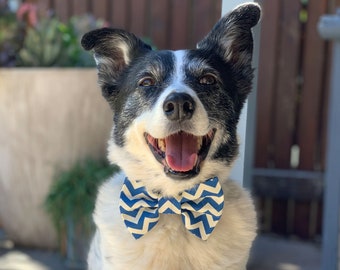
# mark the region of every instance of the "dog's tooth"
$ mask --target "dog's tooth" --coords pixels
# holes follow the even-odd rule
[[[166,148],[165,147],[165,140],[163,139],[158,139],[158,146],[161,151],[165,152]]]
[[[197,149],[200,149],[202,145],[203,139],[203,137],[198,137],[197,142]]]

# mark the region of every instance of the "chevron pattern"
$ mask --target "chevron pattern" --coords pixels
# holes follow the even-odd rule
[[[127,228],[136,240],[140,238],[154,227],[157,223],[161,214],[177,214],[182,216],[182,221],[189,232],[203,240],[207,240],[221,217],[224,204],[224,194],[216,176],[200,184],[198,184],[193,188],[184,192],[180,195],[176,197],[157,197],[156,195],[148,193],[140,181],[131,181],[126,177],[120,195],[120,210],[122,218]]]

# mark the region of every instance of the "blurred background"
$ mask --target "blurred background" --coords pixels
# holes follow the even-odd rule
[[[222,0],[33,0],[29,1],[11,0],[0,0],[0,213],[0,269],[30,269],[19,266],[9,266],[9,254],[16,248],[27,251],[25,257],[40,261],[34,269],[61,269],[82,267],[88,240],[93,229],[90,218],[97,187],[108,175],[118,170],[106,163],[106,143],[109,136],[111,119],[110,109],[102,97],[96,83],[96,73],[91,55],[80,48],[79,41],[82,35],[89,30],[105,26],[125,29],[138,35],[158,49],[171,49],[194,48],[197,42],[205,36],[221,16]],[[261,235],[258,250],[277,250],[277,261],[288,260],[283,253],[290,252],[297,258],[296,252],[303,247],[314,256],[308,260],[318,269],[320,261],[320,248],[322,229],[325,160],[327,140],[328,105],[332,57],[332,44],[321,39],[317,31],[317,24],[321,14],[332,13],[340,6],[340,0],[260,0],[263,14],[260,32],[260,51],[259,55],[255,134],[246,134],[255,138],[253,165],[251,172],[250,189],[255,199],[259,218],[259,230]],[[256,250],[252,269],[313,269],[293,262],[266,268],[258,260],[267,260]],[[54,260],[55,267],[43,261]],[[277,242],[287,246],[282,250],[278,247]],[[29,253],[26,248],[35,249],[36,253]],[[49,257],[56,253],[61,257]]]

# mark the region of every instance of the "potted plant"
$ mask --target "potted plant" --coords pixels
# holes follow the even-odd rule
[[[83,50],[80,45],[80,39],[83,34],[93,29],[102,27],[107,25],[104,21],[95,19],[92,15],[86,14],[79,16],[74,16],[66,23],[61,22],[56,16],[54,16],[52,11],[39,11],[36,5],[29,3],[23,3],[19,8],[16,13],[10,11],[6,5],[0,6],[0,27],[1,31],[0,40],[1,55],[0,60],[1,67],[86,67],[94,67],[95,64],[91,55]]]
[[[56,168],[69,169],[79,160],[89,157],[96,159],[104,158],[106,151],[106,142],[109,137],[112,114],[109,107],[101,96],[97,83],[96,69],[90,67],[94,65],[91,55],[81,49],[80,40],[82,34],[94,28],[104,26],[104,22],[87,15],[71,18],[67,23],[63,23],[50,12],[39,11],[34,5],[25,3],[15,13],[5,5],[6,1],[1,1],[0,6],[0,86],[0,119],[1,125],[0,142],[0,222],[2,227],[15,243],[34,247],[53,248],[57,247],[57,238],[50,220],[44,211],[42,205],[52,183]]]
[[[103,160],[86,159],[85,161],[79,162],[68,170],[60,172],[52,185],[45,201],[45,207],[52,220],[58,236],[60,249],[62,254],[66,255],[67,261],[68,268],[85,268],[85,261],[89,245],[89,241],[94,230],[92,219],[92,213],[94,209],[96,195],[99,185],[119,170],[117,166],[110,165]]]
[[[14,13],[10,11],[10,10],[6,4],[0,2],[0,67],[5,67],[3,66],[10,67],[15,66],[16,62],[16,54],[19,50],[21,46],[22,40],[22,33],[18,29],[18,22]]]

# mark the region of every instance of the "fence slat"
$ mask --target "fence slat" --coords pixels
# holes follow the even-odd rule
[[[311,218],[310,213],[310,202],[306,201],[299,201],[295,202],[295,209],[294,230],[294,234],[305,239],[307,239],[311,237],[309,230],[310,218]]]
[[[275,81],[277,69],[276,63],[277,59],[277,47],[279,35],[280,5],[281,0],[267,0],[262,3],[263,13],[261,30],[260,51],[259,68],[258,72],[257,115],[256,141],[255,162],[255,166],[264,168],[267,167],[270,159],[270,149],[272,137],[272,115],[274,92],[276,88]]]
[[[222,1],[216,0],[214,2],[213,0],[212,8],[211,13],[212,11],[212,17],[213,19],[212,23],[215,24],[221,16],[221,14],[223,15],[225,14],[222,14]],[[262,0],[258,1],[260,2]]]
[[[103,20],[107,20],[109,19],[108,16],[109,12],[108,11],[108,1],[106,0],[97,0],[93,3],[92,7],[93,9],[93,13],[96,18],[105,19]]]
[[[72,11],[72,15],[84,15],[82,14],[90,13],[90,10],[88,8],[88,1],[86,0],[70,0],[71,9]]]
[[[69,0],[56,0],[58,1],[54,1],[54,8],[57,15],[59,19],[65,22],[67,21],[71,14],[69,14]]]
[[[111,23],[112,27],[117,28],[127,29],[127,1],[125,0],[113,0],[111,6],[112,4],[111,13]]]
[[[171,49],[182,49],[187,47],[189,39],[189,13],[190,5],[189,0],[172,0],[172,11],[173,9],[172,15],[170,29],[171,29],[170,36],[170,45]]]
[[[169,46],[169,42],[168,36],[167,34],[169,29],[168,25],[169,15],[169,1],[167,0],[153,0],[151,5],[150,6],[150,18],[148,28],[149,26],[150,36],[153,42],[154,42],[158,49],[167,49]]]
[[[131,18],[129,30],[140,37],[145,37],[146,27],[146,19],[147,21],[146,12],[146,0],[131,0],[131,4],[130,17]]]
[[[327,1],[311,0],[308,3],[308,17],[304,48],[304,56],[303,71],[304,83],[301,95],[301,102],[299,114],[298,139],[298,144],[300,147],[300,158],[299,169],[306,170],[315,170],[315,161],[321,160],[316,155],[320,145],[319,142],[320,113],[322,104],[322,91],[326,91],[322,86],[324,72],[323,74],[325,60],[324,57],[325,44],[317,32],[317,24],[319,17],[327,11]],[[316,167],[320,168],[320,165]]]
[[[279,45],[280,57],[278,64],[280,72],[278,72],[277,79],[277,91],[275,101],[276,114],[274,124],[275,131],[274,138],[274,151],[273,155],[276,168],[290,168],[290,152],[293,141],[295,120],[295,115],[297,91],[297,79],[299,62],[300,42],[300,24],[299,19],[300,1],[292,0],[282,1],[281,33],[281,40]]]
[[[206,34],[207,34],[214,24],[213,21],[213,5],[211,5],[210,1],[202,0],[195,0],[195,5],[193,6],[194,10],[193,15],[193,47],[195,47],[196,43],[202,39],[203,39]],[[207,18],[203,21],[202,18]]]
[[[287,200],[281,199],[272,199],[272,213],[271,219],[272,217],[271,224],[271,231],[280,234],[286,235],[287,233],[287,218],[286,216],[288,204]]]

